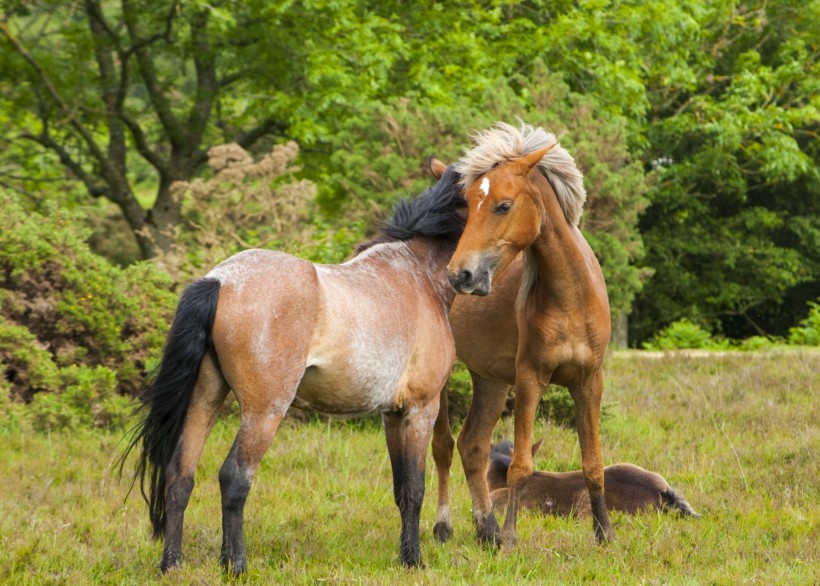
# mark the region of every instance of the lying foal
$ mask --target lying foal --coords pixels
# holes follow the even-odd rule
[[[604,484],[607,509],[633,514],[655,507],[667,512],[678,510],[682,516],[700,517],[681,496],[673,490],[662,476],[629,463],[604,467]],[[587,517],[591,514],[589,496],[582,471],[559,473],[535,471],[522,490],[520,503],[522,507],[552,515]],[[513,444],[508,440],[491,447],[487,478],[494,510],[501,510],[506,507],[508,495],[507,472],[512,458]],[[543,440],[533,444],[532,453],[536,453]]]

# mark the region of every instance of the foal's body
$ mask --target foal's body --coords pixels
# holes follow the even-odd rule
[[[682,496],[671,488],[667,481],[660,475],[629,463],[622,463],[604,467],[607,510],[635,514],[654,508],[667,512],[678,511],[681,516],[699,517]],[[521,507],[550,515],[587,517],[591,515],[589,496],[582,471],[575,471],[560,473],[535,471],[522,490],[520,503]],[[501,511],[506,507],[509,493],[507,482],[507,473],[511,460],[513,446],[511,442],[503,442],[492,448],[486,477],[494,508]],[[533,456],[540,445],[540,441],[533,445]]]
[[[476,147],[456,166],[464,175],[469,212],[468,221],[450,265],[450,280],[458,292],[483,296],[483,300],[456,301],[450,317],[458,354],[471,371],[474,386],[473,400],[458,443],[472,499],[474,517],[480,540],[499,541],[508,549],[514,544],[518,496],[533,472],[531,454],[533,417],[544,388],[551,382],[567,387],[574,401],[585,483],[589,492],[595,533],[600,542],[614,536],[604,500],[604,477],[598,430],[603,383],[602,365],[610,335],[610,318],[606,289],[600,266],[577,226],[585,196],[582,177],[569,153],[554,144],[554,137],[524,124],[521,131],[499,123],[495,128],[479,135]],[[516,451],[509,470],[511,496],[503,530],[499,532],[484,474],[494,425],[501,415],[509,386],[516,385],[515,422],[515,443],[525,449]],[[447,462],[444,422],[437,422],[433,446],[440,478]],[[446,497],[440,492],[440,508],[435,533],[442,540],[451,534]]]
[[[393,471],[394,495],[401,514],[401,560],[407,565],[419,564],[419,519],[424,490],[424,468],[426,451],[439,408],[439,398],[449,376],[455,353],[446,315],[455,294],[447,281],[446,267],[464,223],[464,203],[450,171],[436,185],[414,201],[400,204],[382,236],[363,246],[360,254],[343,265],[318,265],[278,252],[252,249],[230,258],[184,292],[168,338],[159,374],[142,399],[148,410],[131,446],[141,446],[137,472],[148,501],[155,536],[166,535],[161,567],[164,571],[181,563],[182,517],[193,487],[194,472],[205,440],[229,389],[233,389],[241,409],[240,430],[219,475],[222,498],[223,526],[222,565],[237,574],[246,569],[242,512],[254,473],[290,404],[334,414],[381,412]]]

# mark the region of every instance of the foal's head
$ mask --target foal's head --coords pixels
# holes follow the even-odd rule
[[[555,193],[567,221],[576,225],[585,196],[581,175],[568,153],[556,144],[554,135],[527,125],[519,129],[500,123],[491,129],[477,135],[476,145],[455,167],[462,173],[469,213],[465,229],[449,267],[451,283],[458,292],[485,295],[489,293],[494,275],[501,274],[519,252],[533,244],[539,236],[545,211],[543,193],[552,190],[546,176],[556,183]]]

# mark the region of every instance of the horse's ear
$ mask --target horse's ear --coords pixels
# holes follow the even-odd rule
[[[533,152],[525,156],[518,160],[518,165],[521,172],[525,175],[527,175],[557,143],[553,143],[553,144]]]
[[[540,439],[532,445],[532,455],[534,456],[536,453],[540,448],[543,442],[543,438],[541,439]]]
[[[447,165],[432,155],[430,155],[427,161],[428,167],[432,174],[436,179],[440,179],[446,170],[447,169]]]

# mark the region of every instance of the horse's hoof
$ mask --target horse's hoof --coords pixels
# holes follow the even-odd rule
[[[609,527],[605,529],[598,527],[595,532],[597,541],[599,545],[604,545],[610,542],[614,541],[615,536],[613,529]]]
[[[433,532],[435,539],[440,543],[445,543],[449,540],[452,535],[453,531],[452,527],[443,522],[439,522],[434,525]]]
[[[160,563],[160,569],[163,574],[170,570],[178,568],[182,566],[182,555],[175,555],[173,556],[163,556],[163,557]]]
[[[403,554],[402,559],[402,563],[406,568],[411,569],[418,568],[422,568],[425,566],[421,561],[420,555],[413,555],[405,557]]]
[[[515,533],[510,535],[502,535],[500,541],[500,549],[506,554],[510,554],[514,549],[516,542],[516,537]]]
[[[243,575],[247,569],[246,559],[231,560],[223,556],[220,559],[220,564],[225,572],[231,575],[236,576]]]
[[[476,518],[476,525],[477,537],[480,543],[494,547],[498,547],[500,543],[499,534],[500,536],[500,528],[494,515],[491,513],[480,521]]]

